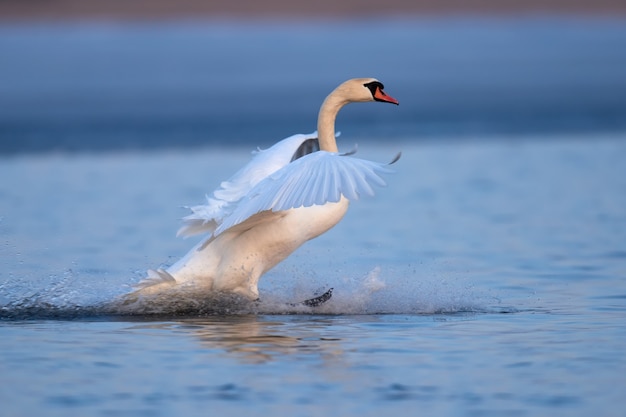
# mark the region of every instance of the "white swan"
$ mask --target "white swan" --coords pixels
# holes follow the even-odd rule
[[[390,172],[386,165],[338,154],[334,127],[336,115],[343,106],[351,102],[377,101],[398,104],[397,100],[384,93],[382,83],[372,78],[356,78],[342,83],[323,101],[318,118],[318,134],[294,135],[279,142],[267,150],[259,150],[250,163],[225,182],[207,198],[207,204],[190,208],[192,213],[183,219],[184,224],[177,234],[185,236],[201,233],[210,234],[185,256],[168,269],[149,270],[147,279],[139,284],[139,293],[151,294],[177,284],[189,284],[212,291],[237,293],[251,300],[259,299],[258,282],[263,274],[283,260],[305,242],[322,234],[338,223],[346,212],[350,200],[357,200],[361,194],[373,195],[372,184],[381,186],[385,184],[379,174]]]

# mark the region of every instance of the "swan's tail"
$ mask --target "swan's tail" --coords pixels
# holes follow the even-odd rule
[[[172,275],[163,269],[160,268],[156,270],[149,269],[147,272],[148,277],[133,286],[135,289],[139,290],[143,289],[157,285],[164,284],[176,284],[176,279]]]

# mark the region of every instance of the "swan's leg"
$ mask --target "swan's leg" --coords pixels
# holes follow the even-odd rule
[[[233,289],[233,293],[240,295],[251,301],[258,301],[259,299],[259,294],[258,289],[254,287],[250,287],[246,288],[239,287],[234,290]]]

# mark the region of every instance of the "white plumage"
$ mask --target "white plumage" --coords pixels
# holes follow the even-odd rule
[[[184,224],[178,231],[178,236],[189,236],[201,233],[212,232],[233,211],[237,202],[248,194],[252,188],[272,174],[289,164],[297,150],[305,141],[317,139],[317,131],[310,134],[296,134],[281,141],[266,150],[257,149],[252,160],[228,180],[221,183],[219,188],[214,191],[211,196],[207,196],[207,204],[189,207],[193,213],[182,219]]]
[[[256,183],[235,206],[232,212],[223,218],[223,221],[214,232],[215,236],[242,222],[260,212],[268,210],[279,211],[338,202],[342,195],[350,201],[357,200],[362,194],[374,196],[372,185],[382,186],[386,185],[380,174],[393,172],[386,165],[361,159],[354,158],[324,151],[318,151],[302,157],[284,166]]]
[[[186,236],[202,233],[209,234],[184,257],[167,270],[149,270],[147,279],[138,286],[140,292],[150,293],[159,292],[178,284],[190,284],[215,291],[233,292],[251,299],[258,298],[258,281],[261,276],[305,242],[323,233],[338,223],[347,210],[349,201],[357,200],[361,195],[374,195],[373,186],[385,186],[381,175],[392,172],[387,165],[337,153],[333,120],[342,106],[350,102],[380,101],[398,104],[396,100],[385,94],[381,83],[372,78],[350,80],[342,84],[329,95],[321,107],[318,122],[318,131],[308,135],[294,135],[283,140],[266,150],[258,150],[251,161],[210,195],[204,205],[190,207],[192,213],[184,218],[178,234]]]

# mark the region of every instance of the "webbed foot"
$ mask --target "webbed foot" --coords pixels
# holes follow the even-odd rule
[[[317,307],[323,304],[329,300],[330,300],[332,296],[333,288],[330,288],[330,289],[321,295],[310,299],[305,300],[298,304],[304,305],[310,307]]]

